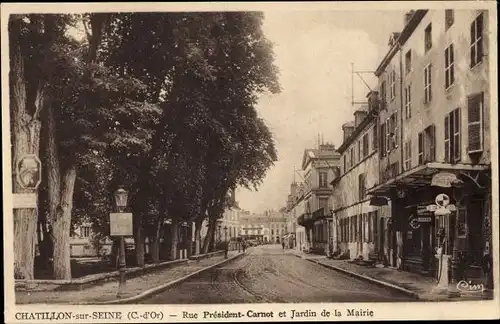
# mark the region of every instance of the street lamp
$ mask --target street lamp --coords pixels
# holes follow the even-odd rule
[[[125,236],[121,235],[119,245],[119,284],[117,296],[119,298],[124,295],[125,289],[126,278],[125,277],[126,259],[125,250],[125,244],[124,237]],[[121,188],[114,193],[116,205],[118,212],[122,213],[127,205],[128,193],[125,189]]]
[[[227,234],[227,230],[228,230],[227,226],[224,227],[225,235],[225,257],[227,260],[228,256],[228,249]]]

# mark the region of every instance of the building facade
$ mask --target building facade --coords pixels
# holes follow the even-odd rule
[[[332,242],[330,230],[331,228],[331,212],[333,209],[332,188],[328,185],[333,179],[335,174],[335,170],[339,165],[340,156],[333,144],[322,144],[316,149],[305,149],[302,161],[302,170],[304,174],[304,182],[300,188],[294,206],[298,206],[295,215],[298,209],[301,213],[297,215],[297,223],[299,227],[296,232],[296,238],[300,243],[299,247],[300,249],[320,254],[326,254],[331,250]]]
[[[379,183],[379,158],[378,154],[379,140],[379,132],[376,120],[376,112],[371,105],[361,107],[354,112],[354,121],[343,124],[344,137],[342,145],[338,149],[341,163],[335,178],[331,183],[333,188],[333,202],[336,207],[333,211],[333,226],[332,235],[334,242],[334,250],[336,255],[342,254],[347,255],[352,259],[358,258],[383,260],[388,248],[387,239],[383,233],[387,233],[387,221],[391,215],[389,206],[380,207],[371,205],[370,197],[366,194],[366,188],[370,188]],[[377,98],[377,92],[369,93],[369,103],[372,98]]]
[[[406,14],[406,25],[375,72],[379,79],[380,111],[377,121],[381,130],[380,153],[380,183],[370,188],[368,193],[377,198],[385,199],[392,208],[390,231],[391,242],[395,244],[390,257],[401,269],[437,276],[438,261],[434,253],[439,246],[443,248],[445,258],[451,259],[452,279],[482,277],[481,262],[491,250],[491,174],[489,61],[490,35],[488,28],[488,12],[480,10],[417,10]],[[451,206],[446,213],[435,213],[443,196]],[[390,88],[396,79],[395,96],[382,90],[388,83]]]
[[[287,224],[285,214],[271,210],[270,210],[260,214],[249,214],[241,218],[240,225],[240,236],[247,240],[256,240],[262,243],[281,243],[287,231]]]

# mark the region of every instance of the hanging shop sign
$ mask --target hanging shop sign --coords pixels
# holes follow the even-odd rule
[[[431,186],[443,187],[447,188],[452,187],[452,185],[458,184],[462,182],[457,178],[458,177],[454,174],[449,172],[440,172],[436,174],[432,178],[431,182]]]
[[[420,224],[418,220],[418,217],[415,217],[413,214],[409,216],[408,222],[409,226],[413,229],[418,229],[420,226]]]
[[[450,200],[449,196],[443,193],[442,194],[438,194],[435,199],[436,205],[438,205],[440,207],[445,207],[450,204]]]

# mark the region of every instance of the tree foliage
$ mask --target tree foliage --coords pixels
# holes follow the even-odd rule
[[[27,61],[27,72],[48,83],[48,105],[54,109],[55,132],[51,135],[56,141],[56,153],[61,172],[74,163],[77,171],[71,218],[73,225],[89,220],[97,232],[108,235],[109,223],[107,216],[114,206],[112,193],[119,186],[125,186],[130,192],[130,206],[136,218],[136,228],[144,228],[147,236],[158,242],[159,231],[166,218],[182,221],[199,221],[208,216],[212,222],[221,215],[227,204],[227,192],[239,186],[256,189],[277,157],[272,134],[255,109],[262,92],[276,93],[280,91],[271,45],[262,31],[263,14],[255,12],[227,12],[189,13],[129,13],[66,15],[53,16],[50,27],[53,47],[45,48],[46,42],[33,42],[32,36],[22,35],[22,43],[42,45],[25,50],[28,54],[44,56],[47,63],[42,65]],[[82,40],[73,39],[64,31],[77,25],[83,25],[87,37]],[[135,240],[143,241],[144,237],[138,232]],[[46,14],[31,19],[46,19]]]

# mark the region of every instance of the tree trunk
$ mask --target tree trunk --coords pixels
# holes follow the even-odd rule
[[[201,234],[202,220],[196,220],[195,225],[195,255],[199,255],[200,254],[201,242]]]
[[[151,256],[153,263],[158,263],[160,260],[159,250],[160,236],[160,231],[161,227],[160,222],[159,220],[156,225],[155,233],[154,233],[153,237],[150,238],[151,243],[150,244],[150,250]]]
[[[76,164],[72,163],[71,164],[64,173],[61,189],[60,202],[56,212],[56,216],[53,222],[54,252],[54,275],[56,279],[60,279],[71,280],[70,248],[70,233],[71,219],[73,204],[73,197],[76,178],[77,173]]]
[[[207,237],[206,235],[204,244],[205,242],[203,249],[203,253],[207,253],[211,250],[215,240],[214,239],[216,223],[216,222],[217,221],[209,219],[209,224],[207,232]]]
[[[142,216],[143,216],[141,212],[137,212],[135,216],[135,242],[136,258],[137,266],[142,267],[144,266],[145,262],[145,242],[143,226],[142,221]]]
[[[170,253],[170,258],[173,260],[177,259],[178,242],[179,232],[178,234],[179,224],[178,219],[174,217],[172,217],[171,231],[171,235],[170,239],[171,239]]]
[[[187,257],[189,257],[192,255],[193,245],[193,230],[192,226],[190,226],[186,228],[187,234],[186,243],[187,241]]]
[[[21,38],[20,33],[20,21],[12,21],[9,27],[11,45],[10,58],[10,106],[12,153],[12,164],[14,171],[17,166],[18,160],[25,154],[39,154],[40,122],[38,115],[38,109],[32,117],[27,110],[27,103],[26,84],[24,76],[24,70],[23,57],[19,42]],[[37,211],[35,208],[27,209],[19,209],[15,208],[13,212],[14,238],[14,273],[16,279],[34,279],[34,266],[37,220],[38,222]],[[36,191],[21,188],[17,181],[15,171],[12,172],[13,182],[13,193],[36,193]]]

